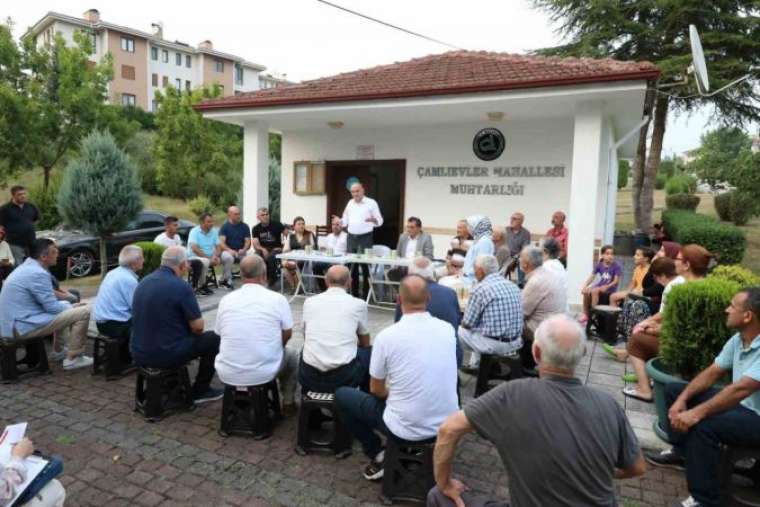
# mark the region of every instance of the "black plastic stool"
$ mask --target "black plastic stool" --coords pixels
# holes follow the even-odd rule
[[[732,507],[760,507],[760,448],[747,448],[721,445],[721,458],[719,471],[721,498],[721,506]],[[738,472],[754,483],[752,488],[742,488],[733,484],[732,475],[737,472],[736,463],[741,460],[747,460],[751,459],[755,460],[754,466],[744,473]]]
[[[272,434],[275,420],[281,418],[281,412],[277,381],[274,379],[268,383],[255,386],[225,386],[219,434],[224,437],[232,435],[250,436],[257,440],[268,438]]]
[[[195,408],[192,389],[188,372],[187,365],[171,369],[139,368],[136,380],[135,410],[143,415],[148,422],[156,422],[171,414],[181,411],[191,410]]]
[[[300,455],[305,455],[311,452],[333,452],[338,460],[351,455],[352,438],[351,434],[343,425],[334,404],[334,393],[319,393],[310,391],[302,395],[299,412],[298,441],[295,451]],[[320,416],[321,420],[318,428],[311,428],[310,423],[312,414]],[[323,415],[324,411],[330,412],[330,417],[325,419]]]
[[[589,337],[593,335],[598,337],[608,344],[615,344],[617,340],[616,335],[617,319],[622,310],[617,307],[606,305],[598,305],[591,308],[586,326],[586,333]]]
[[[14,338],[0,338],[0,375],[2,383],[14,383],[27,376],[47,374],[51,373],[47,356],[44,340],[50,337],[37,337],[35,338],[22,339]],[[21,360],[17,359],[17,350],[22,347],[25,348],[25,355]]]
[[[482,354],[475,387],[474,397],[477,398],[494,387],[500,382],[523,378],[522,363],[519,353],[510,356],[499,356],[488,354]],[[499,381],[496,383],[491,381]]]
[[[395,501],[425,502],[429,491],[435,484],[433,462],[433,453],[435,445],[435,438],[419,442],[399,441],[389,436],[387,440],[383,466],[384,470],[381,499],[385,505],[390,505]]]
[[[132,358],[123,358],[121,352],[121,345],[119,340],[100,334],[88,337],[93,340],[93,369],[92,374],[97,375],[103,370],[106,380],[114,380],[132,371],[129,367]]]

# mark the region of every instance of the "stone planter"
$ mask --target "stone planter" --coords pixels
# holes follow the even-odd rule
[[[667,401],[665,395],[665,387],[668,383],[677,382],[675,383],[688,384],[684,380],[669,373],[668,369],[663,365],[661,357],[657,357],[650,360],[646,363],[646,371],[653,382],[653,387],[654,401],[658,418],[653,425],[653,430],[658,437],[664,441],[670,443],[665,429],[669,423],[668,420],[668,410]]]

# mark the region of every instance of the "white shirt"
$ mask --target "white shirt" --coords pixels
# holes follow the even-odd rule
[[[659,313],[663,313],[665,309],[666,301],[669,294],[673,287],[686,283],[686,279],[682,276],[679,275],[668,283],[664,289],[662,295]]]
[[[165,231],[156,237],[153,242],[157,244],[161,245],[167,248],[173,246],[182,246],[182,240],[179,234],[175,234],[173,238],[169,238]]]
[[[349,363],[356,357],[358,340],[357,334],[369,334],[367,302],[349,295],[344,288],[330,287],[323,293],[306,299],[303,306],[304,337],[303,358],[305,363],[323,372],[329,371]]]
[[[464,288],[465,284],[462,276],[458,275],[448,275],[439,279],[438,283],[443,286],[448,287],[456,291],[457,288]]]
[[[219,352],[215,361],[215,367],[221,381],[228,385],[239,386],[249,386],[262,384],[271,381],[279,371],[283,356],[282,331],[294,328],[290,307],[285,297],[258,284],[246,283],[239,289],[224,296],[219,304],[214,331],[221,337]]]
[[[427,439],[436,435],[439,427],[446,417],[458,409],[457,391],[456,340],[453,327],[448,323],[433,317],[427,312],[403,315],[400,321],[380,332],[374,341],[370,365],[370,375],[376,379],[385,379],[389,392],[383,417],[385,424],[394,435],[403,439],[415,441]]]
[[[419,235],[415,238],[409,237],[404,255],[405,258],[414,258],[417,250],[417,246]]]
[[[382,226],[383,222],[383,218],[381,214],[377,203],[374,199],[364,196],[358,204],[352,197],[347,204],[342,217],[342,225],[347,228],[348,233],[354,235],[360,235],[372,232],[374,228]],[[366,221],[370,218],[376,218],[377,224]]]
[[[566,295],[567,293],[567,272],[565,268],[562,264],[558,259],[550,259],[545,261],[542,265],[545,269],[559,278],[563,290]],[[569,302],[566,310],[569,311]]]
[[[347,248],[347,234],[342,230],[338,236],[332,233],[328,234],[326,238],[326,246],[332,249],[334,254],[341,255],[345,255]]]

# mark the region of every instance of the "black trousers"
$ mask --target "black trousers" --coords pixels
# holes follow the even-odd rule
[[[369,292],[370,274],[369,265],[364,263],[360,264],[356,263],[351,265],[352,288],[351,289],[354,296],[364,299]],[[359,235],[348,234],[347,243],[347,251],[350,253],[358,253],[363,254],[365,249],[372,248],[373,244],[373,232]],[[359,291],[359,267],[361,267],[363,282],[363,296]]]
[[[131,319],[124,322],[110,320],[96,323],[97,328],[100,333],[108,337],[119,341],[120,362],[124,365],[129,365],[132,361],[131,354],[129,348],[129,343],[131,335],[132,322]]]

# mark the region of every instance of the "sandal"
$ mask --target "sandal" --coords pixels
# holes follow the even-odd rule
[[[623,349],[619,349],[612,346],[606,343],[601,344],[603,350],[615,360],[619,362],[625,362],[628,356],[627,350]],[[622,358],[621,359],[621,354],[624,354]]]
[[[652,403],[654,398],[646,398],[640,395],[637,390],[636,386],[627,386],[623,388],[622,392],[624,396],[638,400],[647,403]]]

